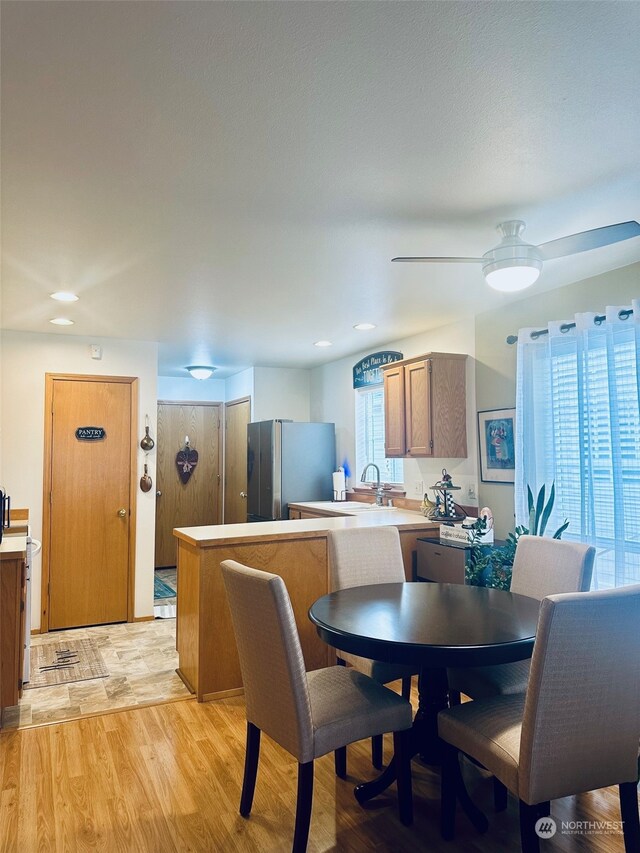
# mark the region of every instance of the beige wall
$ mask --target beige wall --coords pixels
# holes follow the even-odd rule
[[[476,354],[476,397],[477,411],[515,406],[516,346],[506,344],[506,337],[524,327],[545,327],[549,321],[570,319],[577,312],[590,311],[603,312],[606,305],[624,305],[640,295],[640,262],[539,295],[534,295],[503,307],[500,311],[487,312],[477,316],[475,326]],[[480,483],[479,492],[480,506],[488,505],[494,512],[497,536],[502,539],[514,526],[514,498],[512,485]]]
[[[156,343],[14,332],[3,332],[1,342],[2,350],[0,392],[0,481],[11,496],[13,507],[29,507],[33,538],[42,539],[42,525],[45,373],[58,373],[137,376],[139,380],[139,398],[138,421],[141,438],[144,432],[145,415],[149,415],[152,436],[156,435],[156,403],[157,347]],[[155,489],[147,493],[137,492],[135,616],[140,617],[153,615],[153,584],[155,529]],[[34,560],[32,590],[32,608],[33,628],[38,629],[40,622],[41,562],[38,555]],[[90,343],[102,345],[103,357],[99,362],[89,357]],[[150,474],[155,481],[156,457],[152,450],[147,459]],[[139,449],[137,477],[141,476],[145,459],[143,451]]]

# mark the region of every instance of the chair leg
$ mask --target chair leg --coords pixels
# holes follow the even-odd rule
[[[521,848],[523,853],[539,853],[539,837],[534,829],[537,821],[540,816],[540,807],[538,804],[534,805],[530,805],[521,800],[519,801]]]
[[[383,734],[372,736],[371,741],[372,764],[377,770],[382,770],[384,766],[383,759]]]
[[[312,808],[314,773],[314,765],[313,761],[298,764],[297,802],[294,835],[292,853],[306,853]]]
[[[623,825],[624,840],[626,853],[630,853],[640,850],[640,823],[638,807],[638,795],[636,782],[628,782],[619,784],[619,791],[621,814]]]
[[[408,826],[413,823],[413,809],[410,740],[411,729],[394,732],[394,752],[397,775],[396,779],[397,785],[399,816],[403,825]]]
[[[453,840],[455,833],[455,817],[457,801],[457,775],[459,771],[458,764],[458,750],[450,744],[443,742],[442,749],[441,784],[441,835],[444,840]]]
[[[253,724],[247,721],[247,731],[244,773],[240,804],[240,814],[244,817],[248,817],[251,811],[255,788],[260,750],[260,741],[261,731]]]
[[[402,679],[402,697],[409,701],[411,692],[412,681],[411,677],[406,677]]]
[[[347,748],[346,746],[338,748],[334,752],[335,774],[342,779],[346,778],[347,772]]]
[[[494,807],[496,812],[500,812],[506,810],[508,803],[508,792],[506,786],[495,777],[493,777]]]

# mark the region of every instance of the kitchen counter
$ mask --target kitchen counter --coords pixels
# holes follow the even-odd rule
[[[242,693],[242,682],[230,614],[219,564],[228,559],[280,575],[287,586],[297,624],[307,669],[312,670],[335,663],[335,653],[321,641],[307,616],[308,609],[315,600],[328,592],[327,531],[356,527],[396,526],[399,530],[406,576],[412,579],[417,539],[438,527],[420,513],[393,508],[356,511],[349,515],[266,522],[181,528],[173,530],[178,542],[177,599],[177,646],[179,658],[178,673],[201,702]]]
[[[307,508],[312,511],[325,511],[328,517],[308,518],[302,519],[177,528],[173,532],[178,539],[199,546],[213,545],[224,541],[230,544],[237,542],[259,542],[276,536],[280,539],[314,537],[320,531],[350,527],[363,527],[387,525],[395,526],[401,529],[420,525],[424,530],[437,529],[439,525],[427,520],[421,513],[393,508],[383,508],[358,511],[333,510],[330,508],[344,506],[344,504],[329,502],[308,502],[304,503],[289,504],[289,508]]]

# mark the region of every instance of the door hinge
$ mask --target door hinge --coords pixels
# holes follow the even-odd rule
[[[432,361],[430,360],[428,360],[428,373],[432,373]]]
[[[433,439],[430,439],[429,444],[430,449],[433,449]]]

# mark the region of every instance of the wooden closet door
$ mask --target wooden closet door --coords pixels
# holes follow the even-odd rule
[[[177,541],[173,534],[173,528],[220,524],[220,425],[221,403],[178,402],[160,401],[158,405],[157,436],[156,546],[155,551],[155,568],[177,565]],[[198,461],[187,484],[182,484],[176,464],[176,455],[184,446],[187,435],[192,448],[198,452]]]
[[[137,405],[136,379],[124,377],[57,377],[47,376],[47,397],[51,407],[47,429],[47,455],[49,494],[45,494],[45,529],[46,551],[43,555],[43,628],[58,629],[126,621],[130,611],[131,518],[134,511],[132,483],[132,426]],[[85,440],[93,432],[86,427],[98,428],[98,440]]]

